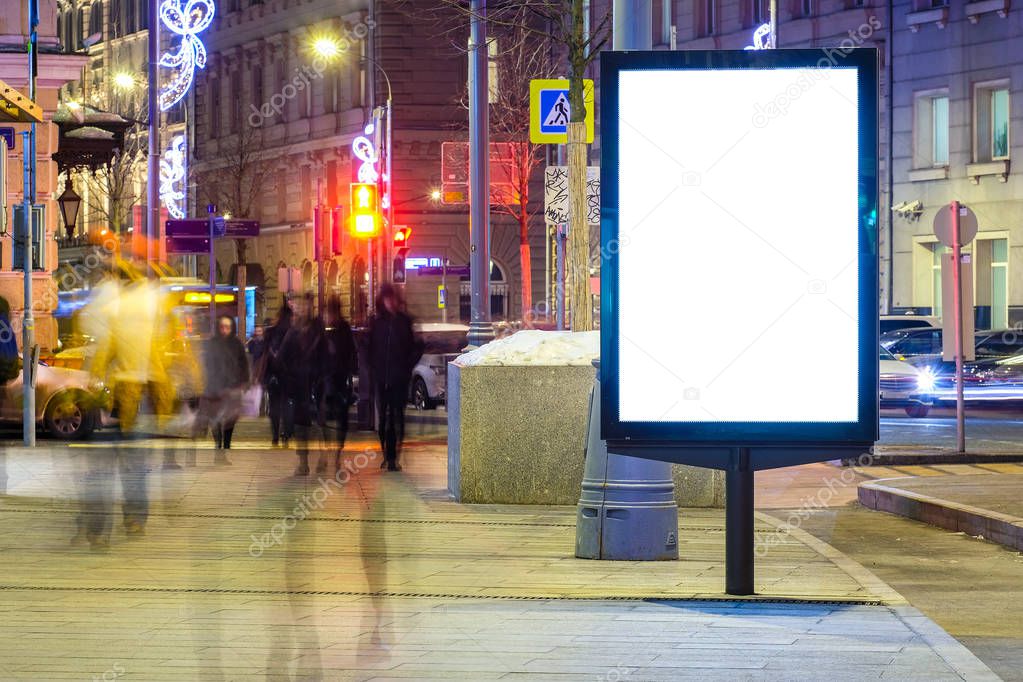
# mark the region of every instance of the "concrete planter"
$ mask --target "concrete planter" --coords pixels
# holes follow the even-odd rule
[[[448,487],[455,500],[468,503],[494,503],[576,505],[581,494],[589,394],[593,385],[594,371],[590,366],[463,366],[449,362],[447,386],[448,438]],[[724,472],[675,465],[676,498],[681,507],[722,507],[724,500]]]

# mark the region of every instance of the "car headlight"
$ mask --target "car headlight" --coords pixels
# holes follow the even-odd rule
[[[931,369],[925,369],[920,371],[917,377],[917,390],[921,392],[929,392],[935,389],[937,377]]]

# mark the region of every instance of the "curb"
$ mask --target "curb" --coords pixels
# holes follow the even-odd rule
[[[881,601],[883,605],[892,607],[901,606],[908,606],[909,602],[893,588],[865,567],[834,547],[822,541],[803,529],[793,526],[767,513],[755,511],[755,517],[779,530],[783,530],[795,539],[808,546],[822,556],[829,560],[851,577],[866,590]]]
[[[909,606],[892,607],[891,611],[933,651],[964,680],[998,680],[1002,679],[964,645],[916,608]]]
[[[956,532],[961,532],[1000,544],[1016,551],[1023,551],[1023,518],[1016,517],[984,509],[945,500],[920,493],[904,490],[884,483],[900,479],[884,479],[880,481],[863,482],[859,484],[857,494],[860,504],[870,509],[896,514]]]
[[[1023,452],[990,453],[970,452],[960,454],[951,449],[915,449],[902,452],[895,450],[885,449],[878,452],[876,447],[870,458],[870,466],[896,466],[905,465],[954,464],[1011,463],[1023,462]],[[841,459],[842,466],[864,466],[855,458]]]

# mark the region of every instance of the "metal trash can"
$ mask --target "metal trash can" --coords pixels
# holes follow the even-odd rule
[[[624,456],[608,453],[606,444],[600,437],[600,402],[599,361],[593,361],[598,371],[591,394],[584,474],[580,499],[577,508],[576,558],[615,560],[678,560],[678,510],[674,495],[674,484],[670,463]]]

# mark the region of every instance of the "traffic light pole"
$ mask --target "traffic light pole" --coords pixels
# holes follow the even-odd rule
[[[471,315],[468,336],[468,347],[478,347],[492,340],[494,335],[490,312],[489,280],[490,276],[489,173],[488,90],[488,49],[486,39],[486,0],[472,0],[470,4],[471,18],[469,49],[469,136],[470,158],[469,178],[470,198],[470,230],[471,236],[470,255]]]

